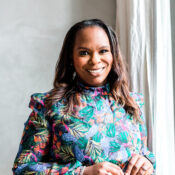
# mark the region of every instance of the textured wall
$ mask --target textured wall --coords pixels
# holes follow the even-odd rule
[[[115,0],[51,0],[53,1],[45,0],[0,0],[0,90],[1,94],[0,107],[0,135],[1,139],[0,144],[0,150],[1,154],[0,159],[0,175],[8,175],[12,174],[11,169],[13,162],[17,152],[24,125],[23,124],[27,119],[31,110],[27,107],[32,93],[39,92],[45,92],[51,89],[53,78],[55,65],[65,33],[71,25],[80,20],[88,18],[100,18],[115,27]]]

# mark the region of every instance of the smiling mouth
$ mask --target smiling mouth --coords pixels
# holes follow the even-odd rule
[[[106,68],[104,67],[97,69],[88,69],[87,71],[91,73],[100,73]]]

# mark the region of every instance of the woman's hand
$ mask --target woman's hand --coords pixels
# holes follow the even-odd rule
[[[127,171],[126,169],[125,175],[151,175],[153,172],[153,166],[149,160],[143,156],[136,154],[130,159],[130,160],[128,164]]]
[[[83,175],[124,175],[124,174],[121,168],[118,166],[112,163],[108,162],[104,162],[96,164],[95,164],[91,166],[86,167],[84,171]]]

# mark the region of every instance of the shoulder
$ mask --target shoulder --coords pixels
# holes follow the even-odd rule
[[[29,106],[31,109],[39,111],[40,110],[44,107],[45,107],[45,101],[48,96],[49,96],[49,92],[44,92],[46,93],[35,93],[31,95],[31,100],[30,98]]]
[[[130,92],[130,95],[134,100],[140,107],[144,105],[144,97],[142,93],[132,92]]]
[[[144,103],[144,95],[142,93],[130,92],[130,95],[134,100],[138,106],[140,111],[140,117],[143,122],[144,123],[145,123],[144,110],[144,105],[143,107]]]
[[[35,111],[38,112],[45,112],[46,110],[46,99],[50,96],[51,92],[52,91],[47,91],[49,92],[41,93],[35,93],[31,95],[31,98],[29,104],[29,108],[30,108]],[[62,99],[58,101],[54,104],[51,106],[51,110],[52,112],[56,110],[56,112],[59,108],[63,108],[66,102],[66,101],[63,97]]]

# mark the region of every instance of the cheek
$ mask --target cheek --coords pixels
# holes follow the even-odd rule
[[[74,59],[74,66],[76,70],[79,70],[86,65],[86,62],[84,60],[80,59],[76,58],[78,59]]]
[[[76,66],[81,65],[82,65],[82,61],[81,61],[78,59],[74,59],[74,66],[78,67]]]
[[[113,57],[109,57],[108,60],[108,64],[111,68],[112,67],[113,61]]]

